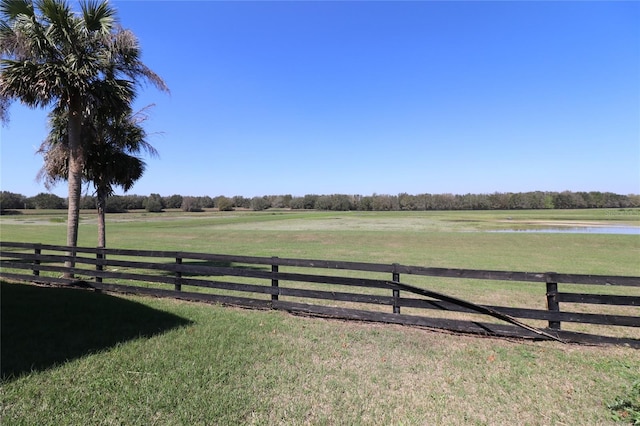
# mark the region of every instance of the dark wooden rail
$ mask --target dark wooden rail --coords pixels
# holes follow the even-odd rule
[[[540,339],[541,333],[497,321],[484,322],[478,321],[478,305],[453,298],[426,297],[408,291],[403,282],[420,277],[473,280],[507,281],[540,288],[540,297],[546,301],[546,309],[485,305],[479,306],[486,311],[522,320],[545,325],[543,333],[562,340],[598,344],[605,343],[622,344],[640,348],[639,333],[605,335],[600,331],[570,331],[562,328],[562,323],[576,323],[601,326],[640,328],[640,277],[563,274],[548,272],[541,273],[438,268],[389,264],[244,256],[166,251],[134,250],[58,246],[24,243],[2,242],[0,246],[0,278],[54,284],[82,284],[99,290],[167,297],[264,309],[277,309],[306,314],[438,328],[461,332]],[[619,308],[624,313],[567,311],[563,308],[577,304],[595,307],[603,305]],[[613,288],[627,289],[627,294],[597,294],[584,291],[589,286],[607,286],[609,291]],[[434,311],[448,311],[457,313],[453,318]],[[575,288],[583,292],[560,291],[560,286],[564,290]],[[65,267],[65,262],[70,260],[73,268]],[[427,290],[424,278],[420,285]]]

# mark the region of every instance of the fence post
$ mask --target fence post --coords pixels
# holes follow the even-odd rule
[[[552,277],[553,273],[545,273],[546,287],[546,291],[547,307],[548,311],[553,312],[559,312],[560,308],[558,300],[558,285]],[[561,328],[561,321],[554,321],[550,320],[548,323],[548,328],[558,330]]]
[[[35,267],[36,265],[40,265],[40,260],[39,258],[41,254],[41,248],[40,244],[36,244],[34,248],[35,259],[34,260],[33,276],[40,276],[40,269]]]
[[[176,269],[175,274],[175,283],[174,287],[175,291],[181,291],[181,283],[182,273],[180,270]],[[182,263],[182,258],[178,257],[176,257],[176,262],[175,260],[176,265],[181,265]]]
[[[100,272],[104,270],[103,263],[104,265],[104,260],[106,256],[102,250],[101,252],[101,247],[98,247],[98,251],[96,253],[96,271]],[[96,274],[95,279],[96,283],[102,283],[103,281],[102,277]]]
[[[273,256],[272,258],[273,262],[271,266],[271,271],[272,273],[276,273],[280,270],[279,269],[278,265],[274,262],[279,258],[277,256]],[[277,288],[279,287],[279,283],[278,279],[273,278],[271,281],[271,286]],[[278,291],[271,294],[271,300],[273,301],[277,301],[278,299],[279,289]]]
[[[393,294],[393,313],[396,314],[400,314],[400,308],[399,304],[400,290],[398,289],[394,289],[392,290]],[[400,280],[400,275],[397,271],[397,266],[399,265],[398,263],[394,263],[393,265],[392,263],[393,268],[392,279],[393,282],[399,282]]]

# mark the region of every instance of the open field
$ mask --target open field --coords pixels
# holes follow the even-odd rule
[[[606,424],[612,420],[607,404],[624,393],[640,378],[640,356],[637,350],[617,347],[596,348],[554,343],[531,343],[453,335],[412,328],[295,317],[278,312],[247,311],[166,300],[124,297],[11,284],[2,284],[2,368],[13,353],[13,376],[2,383],[2,424],[510,424]],[[634,235],[503,233],[485,232],[515,227],[547,226],[551,223],[575,224],[640,225],[638,210],[498,211],[494,212],[301,212],[297,211],[168,213],[154,214],[141,212],[108,216],[107,240],[109,247],[360,261],[426,266],[640,276],[640,236]],[[63,244],[66,235],[65,212],[39,212],[0,217],[0,240]],[[445,280],[435,284],[481,303],[491,287]],[[83,212],[79,245],[94,246],[96,237],[94,212]],[[507,285],[507,292],[524,304],[533,293]]]
[[[640,209],[626,210],[601,209],[596,210],[474,211],[438,212],[308,212],[304,211],[222,212],[186,213],[175,211],[158,214],[142,212],[107,215],[107,243],[109,247],[139,249],[176,250],[213,253],[346,260],[456,268],[468,268],[620,275],[640,275],[640,238],[636,235],[521,233],[484,232],[514,228],[547,227],[549,222],[640,226]],[[0,240],[63,244],[66,240],[66,211],[26,211],[23,215],[0,216]],[[96,245],[97,231],[94,212],[86,211],[81,214],[79,245],[91,247]],[[537,221],[545,225],[533,225]]]

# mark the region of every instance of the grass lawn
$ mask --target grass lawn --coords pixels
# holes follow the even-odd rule
[[[444,424],[608,424],[613,416],[606,404],[627,393],[640,377],[639,351],[620,347],[594,347],[501,340],[455,335],[414,328],[295,317],[281,312],[250,311],[169,300],[117,296],[80,291],[3,283],[0,291],[2,387],[0,391],[2,424]],[[640,238],[636,235],[493,233],[484,231],[551,221],[639,225],[640,216],[601,210],[565,211],[475,212],[225,212],[147,214],[142,212],[108,216],[107,242],[110,247],[378,262],[441,267],[640,276]],[[65,244],[65,212],[35,212],[0,218],[0,240]],[[79,245],[96,246],[95,212],[83,212]]]
[[[640,370],[640,357],[635,349],[568,346],[555,343],[528,343],[454,335],[413,328],[297,317],[278,312],[252,311],[158,299],[113,296],[81,291],[2,283],[2,374],[12,374],[2,382],[1,411],[3,425],[24,424],[52,425],[71,424],[349,424],[607,424],[613,415],[606,405],[625,393]]]

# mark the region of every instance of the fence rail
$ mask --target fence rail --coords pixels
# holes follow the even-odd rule
[[[168,251],[135,250],[61,246],[3,241],[0,245],[0,278],[58,284],[80,284],[104,291],[150,295],[263,309],[280,309],[296,313],[429,327],[462,332],[528,338],[553,338],[565,341],[600,344],[604,343],[621,344],[640,348],[640,310],[640,277],[568,274],[436,268],[431,267],[339,261],[246,256]],[[487,280],[498,283],[506,281],[521,286],[536,287],[547,308],[504,306],[473,303],[429,290],[428,283],[421,282],[418,287],[404,283],[419,277],[465,280]],[[599,294],[584,290],[593,286],[606,286],[609,293],[614,288],[626,289],[627,294]],[[632,329],[630,334],[602,332],[602,326]],[[574,331],[563,329],[563,324],[584,324],[594,329]],[[489,322],[477,320],[478,313],[494,317]],[[567,306],[583,306],[582,310],[565,310]],[[605,304],[611,312],[594,309]],[[591,307],[598,312],[584,312],[584,306]],[[535,328],[532,323],[544,323],[544,328]],[[453,317],[440,312],[457,313]]]

